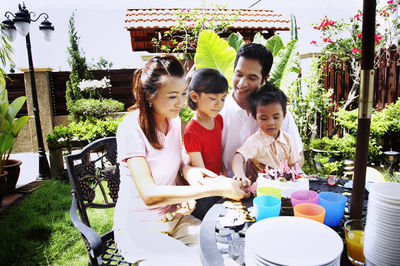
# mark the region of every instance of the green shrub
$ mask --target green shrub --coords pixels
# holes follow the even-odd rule
[[[119,112],[124,110],[124,104],[116,100],[110,99],[105,99],[101,100],[95,99],[82,99],[75,101],[73,105],[69,109],[72,122],[73,121],[83,121],[88,120],[92,121],[97,119],[101,119],[114,113]]]
[[[118,125],[122,121],[123,117],[119,117],[117,118],[107,118],[104,120],[98,120],[94,122],[83,121],[70,123],[67,127],[65,126],[55,126],[53,134],[46,134],[46,140],[48,145],[53,147],[57,146],[66,148],[70,152],[72,146],[72,141],[84,141],[91,142],[97,139],[110,136],[114,136],[116,133]]]
[[[185,123],[189,122],[192,117],[193,117],[194,113],[195,112],[188,107],[184,106],[180,111],[179,115],[182,122]]]
[[[356,137],[352,135],[348,134],[344,134],[340,139],[336,134],[332,138],[324,137],[320,139],[312,139],[310,143],[311,148],[325,151],[329,152],[325,155],[328,157],[333,157],[341,161],[348,159],[355,160],[356,144]],[[369,138],[369,146],[368,155],[370,161],[377,161],[378,157],[381,153],[382,146],[378,145],[375,138]],[[335,153],[339,151],[341,153]]]

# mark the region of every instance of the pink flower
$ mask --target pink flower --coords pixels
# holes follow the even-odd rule
[[[310,44],[315,45],[316,45],[316,41],[314,40],[310,42]]]
[[[356,47],[354,47],[352,51],[353,54],[361,53],[361,50]]]
[[[356,18],[357,22],[358,21],[362,20],[359,18],[363,16],[362,15],[361,13],[358,13],[353,17]]]
[[[362,38],[362,33],[358,33],[360,34],[357,34],[357,38]]]
[[[332,40],[329,38],[323,38],[323,41],[328,43],[332,43]]]
[[[178,50],[179,49],[183,47],[183,43],[179,43],[177,46]]]
[[[389,0],[388,2],[387,0],[387,4],[393,4],[393,0]]]

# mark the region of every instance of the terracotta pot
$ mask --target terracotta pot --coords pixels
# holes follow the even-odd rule
[[[3,196],[6,192],[7,184],[7,172],[5,171],[4,170],[2,174],[0,174],[0,206],[3,198]]]
[[[9,159],[6,163],[6,164],[3,168],[5,169],[4,170],[8,172],[7,179],[7,187],[6,191],[9,192],[13,190],[14,190],[18,180],[20,172],[20,166],[22,163],[22,161],[14,159]]]

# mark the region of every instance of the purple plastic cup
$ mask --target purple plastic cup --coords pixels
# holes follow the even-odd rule
[[[293,192],[291,195],[291,201],[292,207],[296,206],[297,204],[304,203],[311,203],[318,204],[318,193],[314,191],[310,190],[301,190],[299,191]]]

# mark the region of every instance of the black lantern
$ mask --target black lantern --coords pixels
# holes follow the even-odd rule
[[[42,16],[44,17],[44,21],[40,24],[39,29],[44,33],[44,37],[46,41],[50,40],[54,28],[48,20],[48,16],[45,12],[38,15],[36,19],[32,19],[31,14],[34,18],[36,13],[30,12],[26,9],[25,4],[23,4],[22,8],[20,4],[18,6],[19,10],[14,14],[8,11],[5,13],[6,19],[2,23],[2,29],[9,38],[10,41],[14,41],[16,37],[16,32],[25,37],[28,57],[31,87],[33,110],[35,121],[38,145],[39,163],[39,172],[38,179],[50,178],[50,169],[45,152],[43,139],[40,120],[38,102],[37,98],[36,83],[31,51],[30,32],[29,34],[30,22],[36,22]],[[14,19],[10,20],[10,15]]]
[[[390,167],[390,175],[393,176],[393,170],[394,166],[398,163],[399,159],[400,152],[394,151],[391,148],[390,151],[387,151],[383,152],[386,158],[386,161],[389,163]]]

